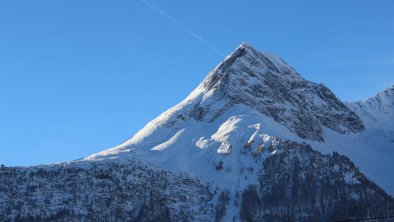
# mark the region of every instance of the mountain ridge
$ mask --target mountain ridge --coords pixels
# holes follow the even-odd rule
[[[347,105],[356,113],[363,118],[365,122],[384,124],[385,126],[385,121],[390,121],[383,117],[389,115],[393,116],[394,110],[394,84],[388,88],[380,92],[373,96],[369,97],[365,99],[352,102],[348,102]]]

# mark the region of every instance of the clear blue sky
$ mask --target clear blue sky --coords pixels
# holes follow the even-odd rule
[[[80,158],[116,145],[128,139],[149,121],[184,98],[223,57],[188,32],[192,32],[227,55],[241,43],[245,41],[264,51],[274,52],[298,70],[306,79],[326,84],[343,100],[355,100],[371,96],[394,83],[394,1],[337,0],[283,1],[200,0],[196,1],[172,0],[156,0],[149,2],[158,6],[169,18],[138,0],[105,1],[101,0],[24,0],[0,0],[0,163],[7,165],[27,165],[58,162]]]

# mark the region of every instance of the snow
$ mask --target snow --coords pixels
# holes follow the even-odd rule
[[[345,178],[345,182],[349,184],[358,184],[361,182],[357,180],[354,176],[355,175],[350,174],[346,174],[344,178]]]
[[[251,150],[257,149],[259,144],[269,144],[272,140],[272,136],[277,136],[286,139],[297,140],[298,137],[283,126],[262,114],[244,105],[237,105],[231,108],[215,121],[211,123],[202,122],[191,119],[184,122],[177,127],[182,129],[177,131],[172,128],[162,128],[154,130],[146,130],[145,138],[132,143],[127,143],[122,146],[119,146],[109,152],[103,152],[90,156],[84,160],[99,160],[106,159],[108,154],[115,155],[115,149],[118,153],[118,158],[132,153],[132,157],[143,162],[148,162],[157,167],[176,172],[181,172],[186,173],[194,177],[202,179],[211,185],[211,187],[219,187],[221,190],[228,189],[234,200],[236,192],[241,192],[245,189],[252,183],[258,183],[256,174],[245,170],[241,173],[241,168],[252,168],[256,170],[261,170],[262,166],[257,164],[251,155],[239,155],[245,148],[245,144],[251,142]],[[222,160],[224,169],[218,172],[215,167]],[[234,216],[238,215],[238,211],[234,211]],[[276,150],[270,154],[271,155],[275,154]],[[234,205],[233,209],[238,209]],[[159,143],[154,146],[155,142]]]
[[[167,141],[158,145],[157,145],[150,150],[163,150],[169,147],[174,144],[183,133],[184,133],[185,129],[183,129],[179,131],[172,137]]]

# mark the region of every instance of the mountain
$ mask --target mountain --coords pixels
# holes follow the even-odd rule
[[[391,87],[375,95],[374,97],[368,98],[363,101],[358,101],[347,104],[349,108],[355,112],[359,116],[362,118],[363,122],[367,123],[371,128],[378,129],[382,129],[393,130],[394,114],[394,84]]]
[[[299,73],[280,58],[270,53],[262,53],[250,45],[244,43],[208,74],[204,81],[181,102],[149,123],[129,140],[120,145],[79,160],[60,164],[22,168],[0,167],[0,221],[95,221],[99,220],[110,221],[331,221],[349,219],[386,216],[394,213],[394,180],[388,169],[393,168],[394,144],[393,86],[368,100],[349,103],[342,102],[326,86],[305,80]]]
[[[390,193],[394,195],[394,178],[387,169],[393,167],[391,159],[394,155],[393,143],[389,139],[394,127],[394,121],[385,121],[385,132],[379,132],[381,124],[371,122],[353,108],[353,103],[343,103],[327,87],[303,79],[298,72],[280,58],[270,53],[262,53],[250,45],[244,43],[209,73],[200,85],[185,99],[149,123],[133,137],[123,144],[88,157],[84,160],[98,160],[128,156],[152,163],[159,167],[180,172],[186,172],[199,177],[209,169],[203,169],[208,160],[221,161],[222,157],[216,153],[228,154],[240,152],[245,144],[249,143],[255,148],[266,138],[274,136],[282,139],[311,144],[313,148],[325,154],[336,152],[348,156],[370,178]],[[235,159],[231,164],[236,169],[241,164],[236,155],[229,155]],[[374,115],[384,115],[392,118],[394,114],[376,110]],[[390,95],[382,99],[386,103]]]

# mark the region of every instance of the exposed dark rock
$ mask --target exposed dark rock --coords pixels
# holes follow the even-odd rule
[[[323,85],[307,81],[300,76],[295,70],[279,58],[272,55],[267,55],[262,53],[250,46],[244,44],[240,47],[214,70],[209,75],[203,82],[206,92],[213,91],[213,95],[211,99],[195,106],[193,113],[193,117],[197,120],[207,121],[212,122],[231,107],[237,104],[243,104],[249,106],[281,123],[302,138],[320,141],[324,141],[323,126],[341,133],[355,132],[361,132],[365,128],[359,117],[338,99],[328,88]],[[223,106],[217,107],[218,102]]]

